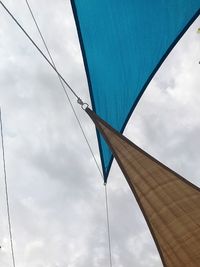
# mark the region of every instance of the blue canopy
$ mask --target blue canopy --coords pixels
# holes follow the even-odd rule
[[[93,110],[102,118],[118,131],[123,132],[129,118],[145,89],[156,72],[173,47],[200,13],[200,0],[155,0],[151,1],[143,0],[71,0],[79,36],[90,92]],[[97,132],[104,175],[106,181],[112,161],[112,156],[110,151],[100,134]]]

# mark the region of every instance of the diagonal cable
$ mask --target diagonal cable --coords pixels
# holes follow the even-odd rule
[[[72,109],[72,110],[80,128],[85,140],[87,144],[91,154],[94,160],[99,172],[103,179],[103,175],[99,165],[93,151],[86,135],[83,128],[81,123],[78,117],[74,107],[71,101],[67,92],[63,81],[58,73],[57,68],[50,51],[48,47],[44,37],[42,33],[34,15],[31,7],[28,1],[29,0],[25,0],[33,20],[35,24],[39,34],[43,43],[47,53],[51,62],[51,63],[56,71],[62,88]]]
[[[107,231],[108,239],[108,245],[109,257],[109,261],[110,267],[112,267],[112,257],[111,242],[110,225],[109,216],[108,197],[107,186],[108,185],[104,184],[105,190],[105,196],[106,216]],[[79,119],[77,116],[76,112],[70,99],[66,91],[64,84],[59,75],[58,76],[59,80],[62,87],[68,100],[71,107],[79,125],[85,139],[87,143],[91,153],[93,157],[97,167],[103,179],[103,175],[101,170],[98,164],[91,147],[85,134]],[[25,0],[28,8],[35,24],[36,26],[42,41],[44,45],[48,55],[55,69],[56,69],[56,66],[52,56],[42,33],[34,15],[28,0]]]

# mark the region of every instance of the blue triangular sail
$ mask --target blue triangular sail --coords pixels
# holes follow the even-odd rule
[[[116,129],[122,133],[130,116],[146,87],[168,54],[187,29],[200,13],[200,0],[155,0],[153,1],[141,0],[71,0],[73,10],[77,27],[86,70],[93,110],[101,117]],[[105,180],[107,179],[112,160],[112,154],[100,135],[98,133],[98,138]]]

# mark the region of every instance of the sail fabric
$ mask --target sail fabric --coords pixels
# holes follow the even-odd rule
[[[77,27],[88,81],[92,103],[92,107],[94,111],[116,129],[122,133],[132,112],[145,89],[155,73],[172,48],[194,20],[200,12],[200,0],[155,0],[153,1],[141,0],[71,0],[72,6]],[[107,177],[111,163],[111,152],[102,138],[98,135],[99,145],[104,174]]]
[[[93,111],[87,108],[87,112],[106,141],[112,151],[115,158],[124,174],[131,189],[142,211],[160,254],[163,266],[168,267],[200,267],[200,189],[180,176],[146,153],[96,115]]]

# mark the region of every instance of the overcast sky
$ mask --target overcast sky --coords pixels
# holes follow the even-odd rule
[[[7,176],[8,181],[16,267],[91,267],[109,266],[105,210],[105,202],[103,182],[96,167],[56,75],[0,6],[0,103],[2,110]],[[200,64],[200,35],[196,33],[200,24],[200,19],[197,19],[168,57],[146,90],[126,128],[125,135],[145,150],[195,184],[200,185],[200,137]],[[163,267],[143,217],[131,192],[120,170],[114,162],[108,181],[108,185],[113,263],[113,267]],[[83,99],[90,103],[86,78],[74,21],[69,0],[29,0],[56,64],[59,70],[74,89]],[[0,168],[0,237],[0,267],[12,267],[8,228],[2,163],[1,159]],[[8,0],[3,1],[42,49],[43,46],[24,0]],[[87,115],[82,111],[70,92],[70,96],[96,156],[99,162],[99,155],[94,127]]]

